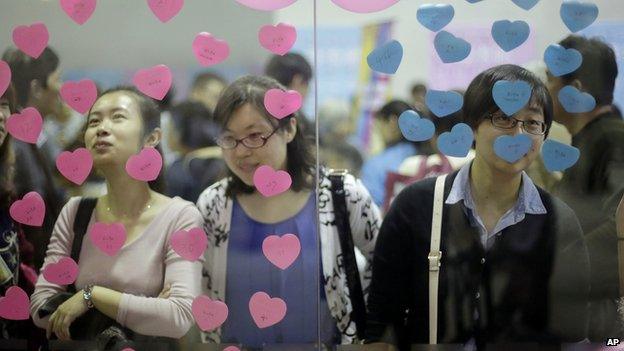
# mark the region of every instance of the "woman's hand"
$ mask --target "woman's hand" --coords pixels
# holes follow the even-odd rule
[[[624,196],[623,196],[620,202],[616,212],[616,221],[617,231],[618,237],[624,236]]]
[[[83,292],[81,289],[80,291],[60,305],[54,313],[50,317],[46,331],[47,336],[49,339],[53,332],[60,340],[71,340],[69,329],[74,320],[89,310],[83,297]]]

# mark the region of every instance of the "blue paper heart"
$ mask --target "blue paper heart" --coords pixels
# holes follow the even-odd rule
[[[483,0],[466,0],[467,2],[472,3],[476,3],[481,1]]]
[[[373,50],[367,57],[367,62],[370,68],[375,71],[388,74],[394,74],[397,70],[401,62],[403,54],[403,47],[398,41],[393,40]]]
[[[525,10],[529,10],[535,6],[539,1],[540,0],[512,0],[515,4]]]
[[[439,56],[444,63],[452,63],[464,60],[471,52],[471,44],[463,39],[456,37],[452,34],[446,31],[439,31],[435,37],[434,44],[436,50]]]
[[[574,48],[567,49],[557,44],[553,44],[547,48],[544,54],[544,60],[550,72],[553,76],[558,77],[575,71],[582,65],[583,58],[580,52]]]
[[[508,52],[520,46],[528,39],[530,31],[529,25],[525,21],[520,21],[511,22],[507,20],[503,20],[494,22],[491,31],[492,36],[495,41],[504,51]]]
[[[574,165],[578,160],[580,156],[580,152],[578,148],[548,139],[544,143],[542,147],[542,155],[545,167],[549,172],[558,171],[562,171]]]
[[[417,19],[423,26],[432,31],[436,32],[440,30],[450,23],[454,16],[454,10],[453,6],[446,4],[426,4],[419,7],[417,11]]]
[[[531,148],[533,141],[527,134],[519,134],[514,136],[504,135],[497,138],[494,143],[494,148],[495,154],[509,163],[513,163],[519,160],[527,154]]]
[[[499,80],[494,85],[492,89],[492,95],[494,100],[497,105],[507,116],[511,116],[524,108],[531,98],[532,90],[530,84],[524,81],[515,81]]]
[[[568,85],[559,90],[558,97],[559,101],[564,108],[568,113],[583,113],[591,111],[595,108],[596,102],[593,96],[587,93],[582,92],[572,86]]]
[[[398,121],[399,127],[404,137],[411,141],[423,141],[431,139],[435,132],[435,126],[430,120],[421,118],[415,111],[407,110],[400,114]]]
[[[460,110],[463,105],[463,97],[461,94],[454,91],[447,91],[427,90],[425,98],[426,105],[432,113],[438,117],[445,117]]]
[[[560,8],[560,15],[565,25],[569,28],[572,33],[577,32],[591,25],[596,19],[599,13],[598,6],[590,2],[570,1],[564,1]]]
[[[472,128],[464,123],[459,123],[454,126],[450,132],[445,132],[440,135],[437,140],[437,146],[439,151],[448,156],[455,157],[464,157],[468,155],[468,153],[472,146],[474,139]]]

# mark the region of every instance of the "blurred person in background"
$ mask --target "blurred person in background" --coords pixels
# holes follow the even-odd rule
[[[353,132],[353,125],[350,119],[350,105],[345,100],[328,100],[319,108],[318,115],[320,123],[320,152],[319,156],[321,164],[332,169],[348,169],[350,173],[357,177],[360,173],[361,168],[363,164],[363,158],[359,150],[348,141]]]
[[[212,113],[223,90],[227,85],[227,81],[221,76],[213,72],[204,72],[199,74],[195,77],[191,87],[191,91],[188,99],[191,101],[200,102]]]

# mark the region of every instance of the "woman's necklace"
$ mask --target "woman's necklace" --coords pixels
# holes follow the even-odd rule
[[[126,219],[131,217],[133,216],[127,215],[123,215],[119,216],[114,213],[111,209],[110,204],[108,198],[107,199],[107,205],[105,208],[107,212],[117,217]],[[145,206],[136,214],[136,217],[141,216],[139,215],[147,210],[151,209],[152,205],[151,200],[151,195],[150,197],[146,202]]]

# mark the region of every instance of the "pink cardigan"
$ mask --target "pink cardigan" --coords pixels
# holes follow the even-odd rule
[[[192,300],[202,292],[200,286],[202,264],[203,260],[192,262],[183,259],[173,251],[169,244],[170,235],[179,230],[203,226],[202,216],[193,204],[175,197],[132,243],[127,244],[113,257],[109,257],[94,246],[88,236],[89,230],[95,219],[93,214],[83,241],[79,261],[79,274],[75,284],[78,290],[90,283],[122,292],[122,296],[116,319],[119,323],[140,334],[176,338],[184,336],[194,322],[191,310]],[[74,197],[69,200],[62,210],[56,223],[47,250],[44,266],[65,256],[70,256],[73,239],[73,224],[80,198]],[[46,281],[40,274],[31,301],[31,314],[36,325],[42,328],[47,327],[48,317],[40,319],[37,312],[50,297],[66,288]],[[166,282],[171,285],[170,298],[156,298]]]

